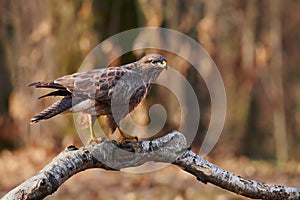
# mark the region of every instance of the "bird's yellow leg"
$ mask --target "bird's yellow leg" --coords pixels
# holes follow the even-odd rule
[[[98,143],[102,141],[102,138],[100,137],[96,137],[94,130],[94,126],[93,128],[94,123],[97,119],[97,116],[93,115],[89,115],[89,126],[90,134],[90,138],[88,142],[88,144],[90,144],[94,142]]]
[[[123,142],[129,140],[129,141],[133,140],[138,141],[138,137],[129,135],[127,134],[123,131],[122,131],[120,127],[118,127],[118,129],[120,133],[121,137],[122,135],[121,142]]]

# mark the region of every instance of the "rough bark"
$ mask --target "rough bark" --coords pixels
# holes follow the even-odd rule
[[[175,131],[160,138],[148,141],[131,142],[120,144],[113,141],[105,140],[98,144],[94,144],[79,148],[74,146],[70,146],[63,151],[38,173],[6,194],[2,199],[42,199],[56,191],[67,179],[81,171],[92,168],[100,168],[108,170],[119,170],[123,168],[137,166],[149,161],[154,161],[158,162],[171,163],[180,167],[184,170],[194,175],[200,181],[204,183],[211,183],[217,186],[244,196],[252,198],[267,199],[300,199],[300,189],[273,185],[269,185],[246,179],[224,170],[212,164],[190,150],[187,146],[186,139],[181,133]]]

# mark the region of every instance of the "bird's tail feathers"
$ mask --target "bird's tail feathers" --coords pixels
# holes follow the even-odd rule
[[[37,88],[46,88],[57,89],[57,90],[46,94],[46,95],[41,96],[37,99],[39,99],[50,96],[66,96],[71,95],[71,92],[69,91],[63,86],[57,83],[52,82],[54,81],[48,82],[44,82],[40,81],[38,82],[34,82],[28,85],[29,86],[33,86]]]
[[[71,94],[69,91],[65,90],[58,90],[51,92],[39,97],[38,99],[39,99],[50,96],[67,96]]]
[[[48,82],[44,81],[37,81],[39,82],[34,82],[29,84],[28,86],[31,86],[29,87],[33,86],[37,88],[47,88],[60,89],[65,89],[63,90],[67,89],[63,86],[59,84],[52,81]]]
[[[70,97],[66,97],[58,101],[35,116],[31,119],[31,123],[36,123],[42,120],[48,119],[65,111],[66,111],[72,107],[72,98]]]

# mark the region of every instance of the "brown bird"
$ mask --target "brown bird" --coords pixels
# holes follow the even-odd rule
[[[80,72],[64,76],[53,81],[45,82],[34,82],[29,85],[38,88],[50,88],[56,90],[40,97],[38,99],[50,96],[63,96],[63,98],[32,118],[30,123],[34,123],[51,118],[59,114],[71,112],[82,112],[89,115],[90,137],[89,143],[101,140],[95,136],[93,125],[99,116],[106,115],[109,128],[112,134],[118,128],[122,136],[122,141],[128,139],[136,138],[126,134],[119,128],[120,121],[136,107],[149,92],[152,84],[157,78],[163,69],[167,69],[167,64],[166,60],[163,56],[156,54],[149,54],[135,62],[120,66],[93,70],[86,72]]]

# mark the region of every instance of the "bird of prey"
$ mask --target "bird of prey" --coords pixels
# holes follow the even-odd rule
[[[38,98],[53,96],[62,96],[63,98],[35,116],[31,119],[31,123],[34,123],[51,118],[59,114],[72,112],[82,112],[89,115],[90,139],[88,143],[101,140],[95,136],[93,125],[99,116],[106,115],[109,128],[112,134],[116,129],[119,129],[123,141],[127,139],[138,138],[126,134],[119,127],[121,120],[136,107],[149,92],[152,84],[157,78],[162,71],[168,67],[166,59],[162,56],[158,54],[149,54],[135,62],[120,66],[92,70],[90,71],[76,73],[64,76],[53,81],[44,81],[34,82],[29,85],[38,88],[50,88],[56,90]]]

